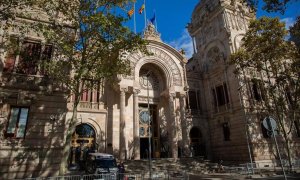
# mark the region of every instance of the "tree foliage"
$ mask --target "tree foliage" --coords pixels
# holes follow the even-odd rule
[[[290,28],[290,33],[291,37],[290,40],[294,42],[295,42],[295,43],[298,48],[298,49],[300,53],[300,16],[298,16],[296,20],[296,23],[291,27]]]
[[[43,62],[42,66],[46,67],[48,76],[53,79],[53,81],[62,83],[70,92],[73,96],[73,116],[68,123],[69,127],[65,142],[64,151],[64,161],[62,165],[61,173],[63,174],[70,148],[71,137],[74,130],[74,125],[77,119],[77,109],[81,96],[84,91],[94,89],[98,82],[104,80],[112,82],[113,78],[120,74],[125,75],[130,74],[130,62],[126,58],[128,54],[137,51],[141,51],[147,54],[146,47],[146,43],[139,34],[135,34],[128,28],[123,25],[128,20],[126,14],[122,9],[127,6],[130,1],[124,0],[109,1],[81,0],[77,1],[71,0],[64,0],[60,1],[54,0],[48,0],[43,8],[48,13],[50,23],[40,23],[39,28],[48,42],[52,44],[55,49],[55,53],[52,61],[47,62]]]
[[[294,2],[300,0],[263,0],[264,3],[262,9],[267,11],[268,12],[279,12],[284,13],[286,9],[288,3]],[[246,2],[254,9],[257,9],[259,1],[260,0],[243,0]]]
[[[294,122],[299,119],[300,86],[299,53],[293,43],[285,39],[288,33],[288,32],[285,28],[285,24],[281,22],[278,18],[272,18],[262,17],[261,19],[253,20],[250,24],[249,29],[242,40],[243,44],[241,48],[235,53],[231,57],[233,63],[236,67],[236,74],[247,82],[246,77],[249,77],[249,71],[253,71],[258,73],[258,76],[252,78],[261,82],[263,82],[262,91],[266,95],[262,102],[263,108],[260,109],[256,107],[257,112],[264,114],[268,116],[273,116],[277,121],[280,133],[284,137],[287,155],[289,159],[290,168],[292,167],[290,147],[290,134],[293,130]]]

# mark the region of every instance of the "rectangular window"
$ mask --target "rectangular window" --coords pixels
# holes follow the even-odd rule
[[[295,128],[297,136],[300,137],[300,125],[299,121],[294,121]]]
[[[19,58],[19,62],[18,62],[16,71],[17,73],[35,75],[37,72],[38,62],[40,58],[41,48],[41,44],[27,41],[25,41],[22,45],[22,46]]]
[[[213,89],[212,90],[213,97],[214,103],[215,106],[217,107],[224,106],[224,105],[229,103],[229,98],[228,93],[227,86],[225,83],[222,85],[218,86]]]
[[[83,87],[83,90],[80,101],[85,102],[95,102],[99,103],[100,91],[99,87],[100,87],[101,82],[99,81],[89,80],[85,80],[86,85],[87,86]]]
[[[194,91],[189,91],[189,97],[190,105],[190,109],[192,109],[196,110],[197,108],[197,103],[196,92]]]
[[[27,122],[28,118],[29,108],[23,107],[12,107],[10,113],[10,115],[6,132],[6,136],[9,137],[20,138],[24,138],[26,130]]]
[[[40,69],[39,68],[39,62],[40,60],[44,61],[48,61],[51,59],[52,53],[52,49],[53,51],[52,45],[45,45],[42,51],[42,45],[38,42],[25,41],[21,44],[20,49],[20,50],[16,50],[20,48],[11,47],[6,56],[3,72],[16,72],[21,74],[36,75],[39,69],[41,75],[44,75],[46,70],[45,66],[42,62]],[[18,46],[18,43],[15,43],[14,46]],[[17,61],[15,60],[18,59]]]
[[[3,71],[4,72],[9,72],[9,73],[13,72],[14,66],[15,66],[16,56],[13,52],[7,52],[7,53],[4,64]]]
[[[263,91],[264,89],[263,84],[261,80],[253,79],[252,82],[252,90],[253,96],[256,101],[261,101],[265,99],[264,91]]]
[[[224,142],[225,141],[230,141],[230,131],[229,124],[230,123],[227,122],[223,123],[222,127],[223,127]]]
[[[39,73],[42,75],[46,75],[47,74],[47,70],[45,64],[45,63],[50,61],[52,56],[53,49],[52,45],[46,45],[44,48],[43,53],[42,51],[41,62],[42,60],[40,71]]]

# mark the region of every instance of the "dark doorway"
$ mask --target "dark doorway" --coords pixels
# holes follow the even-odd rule
[[[148,159],[149,157],[149,135],[151,138],[151,157],[159,158],[160,154],[160,145],[158,128],[157,113],[157,106],[155,105],[149,105],[149,110],[148,109],[148,105],[146,104],[140,104],[139,107],[139,124],[140,144],[140,158],[143,159]],[[149,117],[149,113],[150,111],[150,119]]]
[[[149,138],[140,138],[140,158],[143,159],[148,159],[149,157]]]
[[[201,131],[197,127],[193,127],[190,132],[190,138],[191,140],[190,149],[193,157],[201,156],[205,157],[206,156],[205,143],[203,139]]]
[[[77,126],[76,127],[75,131],[72,136],[72,140],[69,158],[69,166],[72,167],[81,168],[79,169],[83,168],[81,167],[85,160],[87,153],[92,152],[96,150],[95,141],[95,139],[96,135],[94,130],[90,125],[86,124],[81,124]]]

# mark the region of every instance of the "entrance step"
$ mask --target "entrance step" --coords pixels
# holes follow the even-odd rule
[[[192,157],[194,158],[185,158],[175,159],[171,158],[153,159],[151,162],[151,167],[152,172],[169,171],[187,172],[190,173],[203,174],[208,173],[210,166],[210,161],[206,160],[205,161],[203,157],[196,157],[198,158]],[[142,160],[128,160],[124,163],[126,171],[126,172],[131,173],[138,173],[144,175],[145,175],[150,172],[149,171],[149,161],[144,159]]]

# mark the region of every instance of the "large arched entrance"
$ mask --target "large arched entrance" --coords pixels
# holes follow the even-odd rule
[[[83,123],[76,126],[75,131],[72,136],[71,146],[70,159],[70,163],[69,161],[70,166],[75,165],[79,165],[83,160],[84,162],[85,156],[87,151],[95,150],[97,148],[95,147],[96,141],[96,135],[95,131],[93,127],[87,124]]]
[[[205,143],[203,139],[202,133],[198,127],[193,127],[190,131],[190,138],[191,144],[190,144],[192,155],[193,157],[197,156],[201,156],[205,157],[206,156]]]
[[[149,159],[149,149],[151,145],[151,157],[157,158],[161,158],[161,152],[160,129],[160,118],[159,111],[161,107],[161,92],[165,91],[166,83],[166,79],[161,69],[156,65],[151,63],[147,63],[142,66],[139,72],[139,84],[142,91],[140,97],[144,97],[144,101],[139,101],[139,124],[140,146],[140,159]],[[150,114],[150,119],[148,115],[148,114]]]

